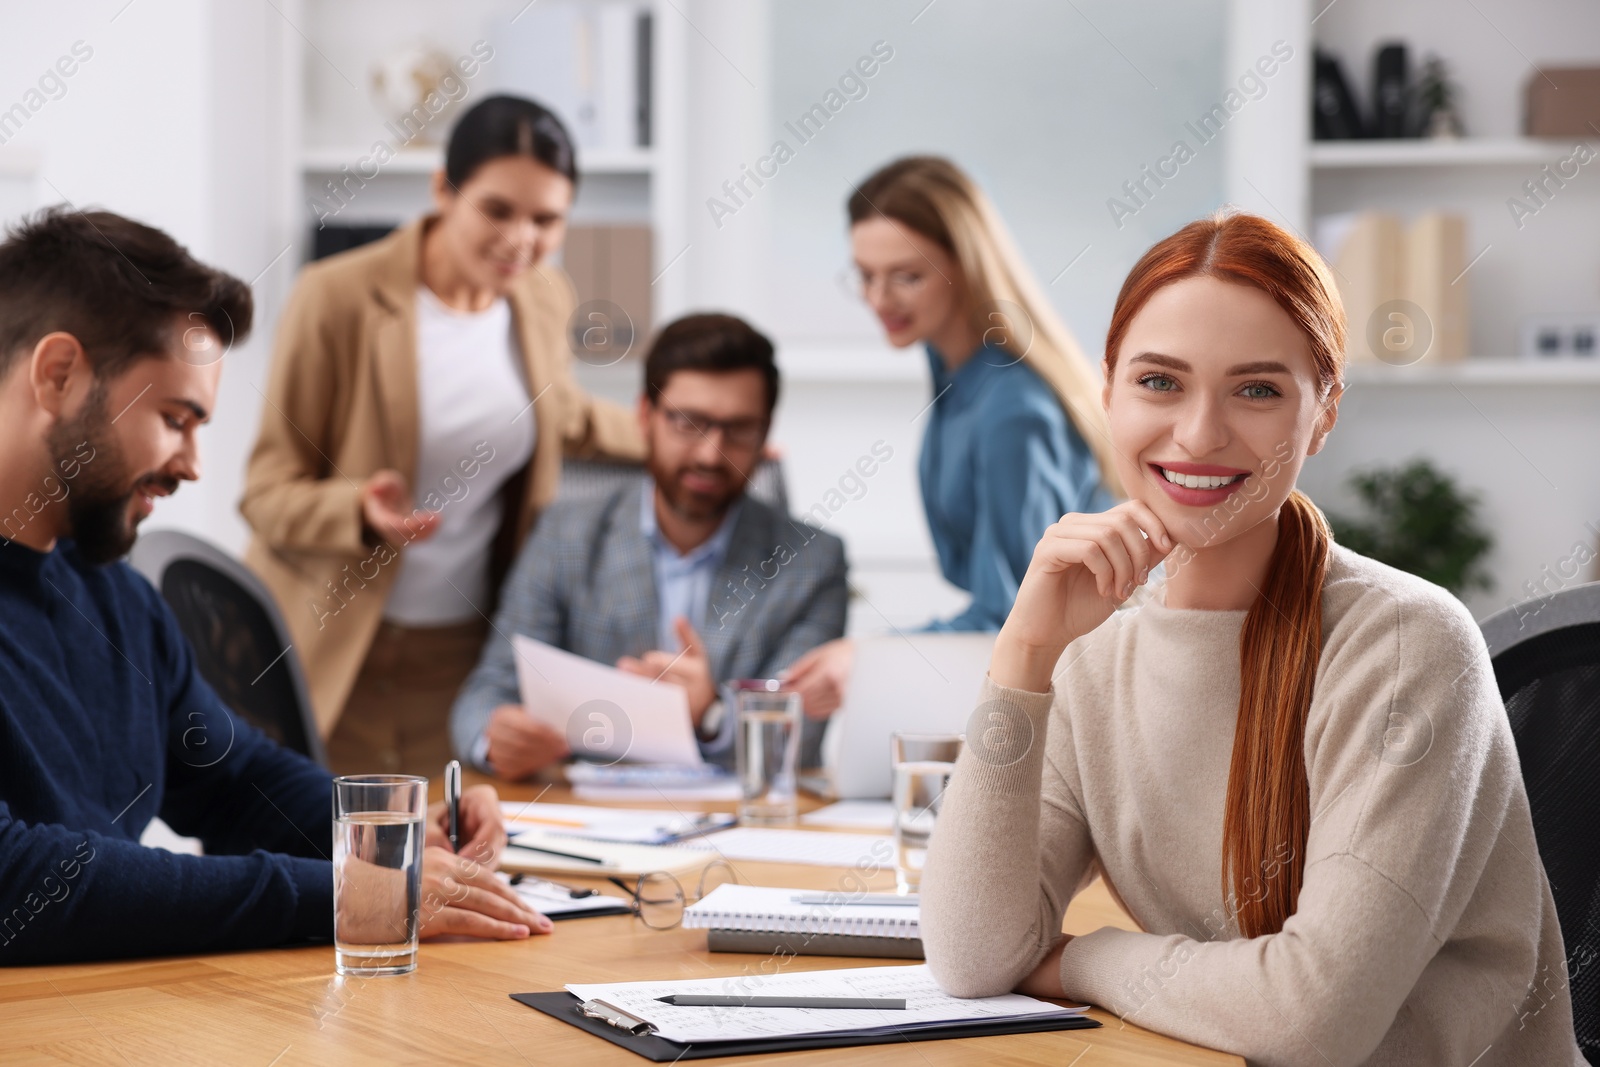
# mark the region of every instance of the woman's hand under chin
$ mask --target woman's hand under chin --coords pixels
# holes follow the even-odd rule
[[[1038,545],[996,643],[989,674],[997,685],[1044,693],[1050,688],[1054,667],[1067,645],[1101,625],[1148,578],[1150,571],[1174,549],[1175,542],[1153,510],[1139,500],[1130,500],[1099,514],[1070,513],[1048,528]]]

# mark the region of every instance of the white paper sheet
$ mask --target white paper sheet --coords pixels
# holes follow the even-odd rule
[[[872,863],[892,869],[895,843],[891,837],[863,834],[746,827],[739,827],[711,834],[685,843],[692,847],[712,848],[729,859],[752,861],[794,863],[823,866],[850,867]]]
[[[575,754],[602,761],[630,760],[701,766],[703,762],[694,734],[685,690],[674,683],[641,678],[573,654],[520,634],[512,637],[521,696],[527,713],[565,734]]]
[[[844,827],[848,829],[892,832],[895,810],[892,800],[841,800],[800,816],[802,824]]]
[[[632,983],[568,984],[565,989],[584,1000],[599,998],[655,1025],[661,1038],[680,1043],[704,1043],[844,1031],[913,1030],[951,1022],[1068,1015],[1075,1012],[1019,994],[973,999],[955,999],[938,988],[926,965],[883,967],[865,967],[784,974],[747,974],[722,978]],[[853,1009],[676,1007],[659,1002],[659,996],[688,993],[738,996],[767,995],[880,997],[905,998],[908,1007],[902,1010]]]

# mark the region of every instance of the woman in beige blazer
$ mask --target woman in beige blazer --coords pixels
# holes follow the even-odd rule
[[[501,578],[539,512],[555,495],[563,454],[642,458],[643,446],[631,411],[585,396],[572,379],[566,334],[575,299],[569,280],[547,260],[561,245],[577,178],[572,142],[557,117],[531,101],[501,96],[486,99],[464,114],[452,133],[443,170],[434,176],[435,212],[380,241],[309,265],[299,279],[280,323],[259,436],[250,459],[241,511],[254,532],[246,561],[274,592],[305,670],[333,770],[438,774],[448,757],[447,714],[456,690],[476,661]]]

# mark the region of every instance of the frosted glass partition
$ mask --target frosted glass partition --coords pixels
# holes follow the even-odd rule
[[[914,151],[947,154],[973,174],[995,199],[1029,262],[1088,350],[1098,353],[1120,278],[1151,242],[1220,205],[1225,122],[1200,123],[1237,79],[1225,75],[1226,4],[1221,0],[1148,0],[1135,5],[1105,0],[1004,0],[945,0],[863,4],[856,0],[776,1],[770,5],[769,142],[786,144],[793,156],[764,165],[774,175],[745,202],[758,213],[768,243],[765,323],[785,339],[851,342],[878,340],[876,324],[835,280],[848,258],[844,203],[854,183],[891,158]],[[1129,181],[1145,183],[1137,202],[1122,187]],[[1276,78],[1299,77],[1304,65],[1291,63]],[[1145,177],[1145,167],[1170,174],[1158,184]],[[1188,145],[1186,158],[1172,158],[1178,140]],[[812,110],[819,105],[829,112],[825,122]],[[1112,197],[1125,204],[1113,217]],[[1272,78],[1255,91],[1273,92]]]

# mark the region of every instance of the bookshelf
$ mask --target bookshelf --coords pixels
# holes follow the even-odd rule
[[[1379,363],[1351,363],[1337,427],[1323,450],[1303,467],[1299,484],[1320,506],[1337,511],[1355,507],[1346,481],[1353,472],[1424,457],[1479,497],[1481,514],[1497,538],[1488,563],[1496,588],[1466,596],[1467,607],[1479,618],[1523,598],[1545,564],[1571,554],[1575,541],[1594,546],[1589,524],[1600,516],[1600,486],[1588,471],[1600,392],[1600,361],[1533,361],[1516,357],[1521,320],[1529,316],[1600,313],[1600,161],[1586,164],[1519,226],[1506,203],[1581,142],[1600,148],[1596,137],[1545,139],[1522,135],[1522,94],[1535,65],[1572,66],[1600,64],[1600,10],[1576,0],[1517,6],[1513,0],[1481,0],[1469,11],[1447,0],[1418,0],[1404,5],[1366,0],[1232,0],[1229,69],[1242,70],[1279,38],[1293,46],[1302,77],[1287,80],[1232,120],[1227,199],[1291,226],[1310,240],[1320,216],[1372,208],[1409,220],[1434,208],[1459,213],[1467,219],[1467,259],[1474,262],[1459,283],[1470,287],[1469,355],[1461,362],[1394,367]],[[1314,141],[1311,136],[1311,58],[1317,45],[1339,56],[1360,105],[1368,105],[1373,48],[1392,39],[1408,42],[1414,69],[1428,52],[1447,59],[1469,136],[1455,140]],[[1515,26],[1514,45],[1494,30]]]

